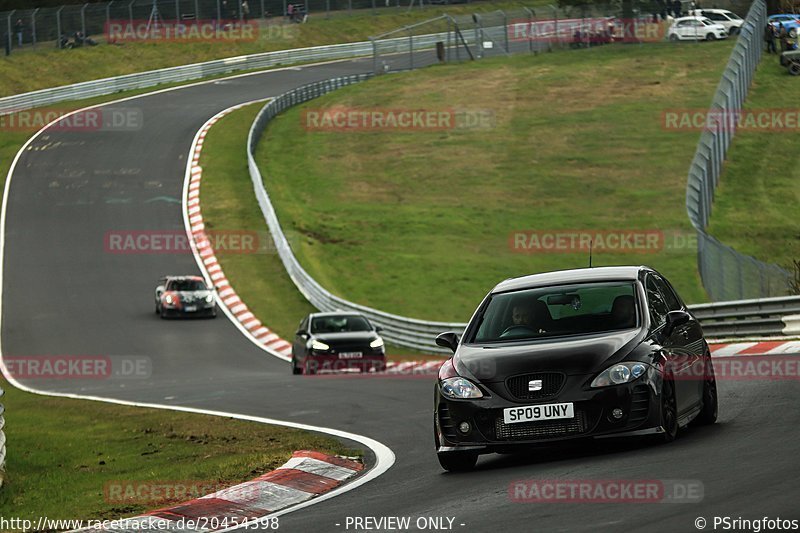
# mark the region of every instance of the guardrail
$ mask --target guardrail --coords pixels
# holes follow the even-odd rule
[[[760,336],[800,335],[800,296],[770,298],[732,301],[690,306],[691,311],[700,322],[706,335],[713,338]]]
[[[702,133],[688,175],[686,198],[686,205],[688,216],[698,235],[698,266],[703,284],[711,299],[715,301],[788,295],[789,273],[776,265],[764,263],[754,258],[740,253],[707,234],[705,230],[709,222],[716,189],[728,149],[735,133],[735,118],[741,110],[762,54],[763,34],[766,23],[766,5],[764,0],[756,0],[752,5],[741,29],[734,49],[715,93],[709,113],[713,116],[722,118],[717,126],[710,125]]]
[[[372,54],[372,44],[367,41],[360,42],[312,47],[241,56],[188,65],[174,67],[79,83],[0,98],[0,115],[69,100],[76,100],[106,95],[122,91],[146,88],[160,84],[182,82],[218,75],[242,71],[263,69],[283,65],[367,56]]]
[[[436,347],[433,341],[436,335],[445,331],[463,332],[466,323],[456,323],[425,321],[392,314],[348,301],[329,292],[305,271],[295,256],[283,231],[263,182],[263,178],[254,158],[255,149],[269,121],[284,110],[342,87],[369,79],[373,74],[366,74],[333,79],[304,86],[290,91],[267,103],[258,114],[249,131],[247,155],[249,171],[259,205],[286,271],[296,286],[309,302],[321,311],[345,310],[359,312],[384,329],[382,336],[394,344],[437,353],[449,353],[447,349]],[[690,309],[700,321],[707,335],[713,337],[789,334],[792,326],[783,320],[795,314],[800,314],[800,296],[693,305]]]
[[[384,330],[381,334],[386,340],[396,344],[421,350],[446,353],[446,349],[435,346],[433,340],[437,334],[447,330],[463,331],[466,324],[424,321],[395,315],[357,304],[336,296],[325,289],[304,270],[294,255],[283,232],[268,194],[264,186],[262,176],[254,158],[254,152],[260,138],[268,122],[285,109],[320,96],[336,89],[372,78],[372,73],[338,78],[311,84],[290,91],[267,103],[259,113],[252,125],[249,133],[247,154],[249,170],[258,202],[276,246],[280,258],[289,276],[300,291],[311,304],[323,311],[348,310],[362,313]]]
[[[3,404],[0,404],[0,488],[4,481],[5,474],[6,446],[6,439],[4,431],[5,424],[4,413],[4,408]],[[2,397],[4,393],[3,389],[0,387],[0,397]]]

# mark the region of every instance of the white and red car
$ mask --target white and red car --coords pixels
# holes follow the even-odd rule
[[[155,291],[155,311],[161,318],[176,317],[216,317],[217,309],[214,288],[208,286],[203,278],[199,276],[167,276],[160,279]]]

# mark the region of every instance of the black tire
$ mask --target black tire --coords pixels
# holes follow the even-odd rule
[[[447,471],[452,472],[463,472],[470,471],[475,467],[478,458],[478,454],[474,452],[459,451],[461,452],[449,452],[437,453],[437,457],[442,468]]]
[[[791,63],[788,68],[788,70],[791,75],[796,76],[800,75],[800,63]]]
[[[293,356],[291,361],[292,367],[292,374],[295,375],[301,375],[302,373],[302,368],[298,367],[296,359]]]
[[[659,441],[665,443],[669,443],[673,441],[677,438],[679,429],[678,423],[677,406],[674,390],[673,377],[665,377],[662,387],[661,394],[661,426],[664,430],[664,433],[659,434]]]
[[[167,317],[167,315],[165,309],[162,307],[161,306],[159,313],[161,319],[166,319]]]
[[[695,420],[700,425],[710,425],[716,422],[718,415],[718,402],[717,387],[713,367],[709,358],[706,365],[706,378],[703,387],[703,405],[700,413]]]
[[[155,305],[155,312],[156,314],[160,314],[160,307],[157,302]]]
[[[673,34],[669,36],[669,40],[672,42],[676,42],[680,39],[679,38],[677,34]]]
[[[705,41],[712,41],[716,40],[716,36],[712,33],[707,34]]]
[[[308,358],[306,358],[302,371],[303,374],[308,375],[313,375],[317,372],[313,369]]]

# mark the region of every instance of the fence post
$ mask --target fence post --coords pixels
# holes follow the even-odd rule
[[[330,0],[326,0],[326,19],[329,19],[330,17]]]
[[[86,26],[85,15],[85,11],[89,4],[87,3],[86,3],[82,6],[81,11],[81,31],[84,38],[86,37]]]
[[[129,21],[131,25],[132,27],[134,18],[133,13],[133,6],[136,0],[132,0],[129,4],[128,6],[129,16]]]
[[[222,18],[221,5],[220,0],[216,0],[217,14],[217,20],[221,22]]]
[[[199,21],[201,18],[199,6],[199,0],[194,0],[194,10],[195,14],[194,17],[196,21]],[[262,1],[262,7],[263,5],[263,0]]]
[[[114,0],[112,0],[106,4],[106,28],[104,28],[107,34],[108,30],[107,29],[110,24],[111,20],[111,7],[114,2]]]
[[[560,45],[559,37],[558,20],[558,11],[556,6],[549,4],[553,11],[554,23],[554,40]],[[548,49],[552,52],[552,40],[548,40]]]
[[[12,10],[7,17],[7,49],[9,52],[13,49],[12,26],[12,17],[16,10]]]
[[[409,40],[410,62],[410,69],[412,69],[412,71],[414,67],[413,46],[413,30],[409,28]]]
[[[61,12],[64,8],[64,6],[60,6],[56,12],[56,19],[57,29],[56,44],[57,48],[61,48],[62,25],[61,20]]]
[[[505,11],[501,11],[503,15],[504,26],[505,46],[505,50],[507,54],[510,54],[509,40],[508,31],[509,31],[508,24],[508,19],[507,15]]]
[[[378,67],[377,69],[378,62],[377,45],[375,40],[371,37],[369,37],[370,42],[371,40],[373,51],[373,73],[378,76]]]
[[[31,15],[32,44],[35,47],[37,43],[36,20],[36,15],[41,8],[35,8]]]
[[[181,18],[180,13],[180,6],[179,1],[181,0],[175,0],[175,14],[176,12],[175,18],[176,22],[180,21]]]

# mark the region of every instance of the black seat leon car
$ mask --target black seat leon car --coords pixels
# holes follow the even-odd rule
[[[481,302],[460,339],[457,333],[441,333],[436,339],[437,345],[451,348],[455,354],[441,366],[435,387],[434,438],[440,465],[450,472],[474,468],[479,454],[517,451],[530,446],[570,439],[647,435],[666,442],[674,440],[679,430],[693,421],[707,425],[717,421],[717,391],[709,348],[700,326],[667,280],[649,267],[624,266],[565,270],[509,279],[498,284]]]

